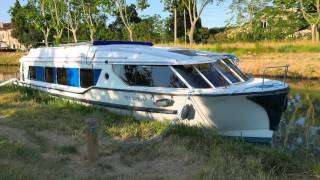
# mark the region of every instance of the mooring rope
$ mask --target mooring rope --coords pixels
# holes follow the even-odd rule
[[[6,86],[5,85],[13,83],[17,81],[17,79],[15,78],[8,80],[1,83],[0,82],[0,87],[2,86]]]

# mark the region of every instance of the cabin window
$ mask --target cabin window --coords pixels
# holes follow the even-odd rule
[[[67,72],[66,68],[57,68],[57,83],[63,85],[67,85]]]
[[[90,87],[94,85],[94,73],[92,69],[80,69],[80,86],[84,88],[86,88]]]
[[[55,79],[56,75],[55,68],[50,67],[46,67],[45,70],[45,81],[48,83],[55,83],[56,79],[55,81],[56,77]]]
[[[221,61],[217,61],[219,62],[214,63],[214,67],[218,69],[231,83],[236,83],[241,82],[240,78],[233,72],[232,73],[231,69],[222,62]]]
[[[29,66],[29,79],[32,80],[36,80],[36,70],[35,66]]]
[[[211,87],[202,77],[192,65],[180,65],[178,66],[174,66],[174,67],[178,72],[190,85],[191,86],[195,88],[211,88]]]
[[[247,81],[249,79],[248,76],[243,73],[238,67],[239,66],[236,66],[230,59],[226,59],[224,60],[223,61],[223,62],[236,72],[244,81]]]
[[[195,65],[195,66],[215,87],[221,87],[230,85],[223,77],[212,65],[213,64],[198,64],[200,65]]]
[[[158,87],[180,88],[186,88],[185,84],[180,80],[168,66],[149,66],[127,65],[114,65],[113,67],[116,74],[126,83],[131,86],[137,86]]]

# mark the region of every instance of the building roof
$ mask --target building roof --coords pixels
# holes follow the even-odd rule
[[[140,44],[120,44],[101,45],[86,44],[71,46],[52,47],[31,49],[28,55],[22,58],[23,61],[53,61],[57,62],[72,61],[83,61],[87,62],[89,60],[95,63],[122,64],[156,65],[173,65],[206,63],[228,58],[230,59],[237,60],[235,56],[229,54],[208,52],[189,49],[175,48],[163,48]]]
[[[0,22],[0,30],[8,30],[13,28],[13,24],[11,23],[4,23]]]

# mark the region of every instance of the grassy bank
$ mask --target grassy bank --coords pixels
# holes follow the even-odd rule
[[[313,43],[310,41],[285,41],[281,42],[271,41],[263,41],[261,42],[243,42],[225,43],[203,44],[190,45],[180,44],[176,45],[172,44],[159,44],[158,46],[181,47],[197,49],[208,51],[217,52],[221,52],[232,53],[238,56],[254,54],[258,54],[279,53],[316,53],[320,52],[320,47],[318,43]]]
[[[17,65],[19,64],[19,60],[22,56],[26,54],[25,52],[0,52],[0,65],[8,66]]]
[[[303,152],[298,156],[292,156],[283,150],[271,148],[267,145],[257,145],[240,141],[232,141],[215,136],[212,132],[202,129],[179,126],[170,126],[169,124],[152,121],[139,121],[130,116],[121,116],[111,113],[104,109],[96,107],[90,107],[73,103],[60,99],[50,97],[40,92],[9,86],[11,87],[0,87],[0,179],[103,179],[107,178],[134,179],[228,179],[246,179],[315,178],[320,176],[319,158],[307,152]],[[84,133],[86,126],[86,121],[89,118],[97,119],[99,125],[98,132],[100,141],[98,163],[88,163],[86,157],[86,143]]]

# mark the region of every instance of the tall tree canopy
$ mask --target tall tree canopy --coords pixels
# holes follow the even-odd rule
[[[241,26],[245,24],[245,23],[249,23],[251,31],[252,29],[252,25],[255,15],[259,12],[267,7],[271,2],[271,0],[233,0],[230,6],[230,8],[231,18],[230,18],[228,23],[232,25],[239,25]]]
[[[180,3],[185,7],[188,12],[190,25],[190,29],[188,34],[189,36],[189,40],[190,44],[193,44],[194,42],[194,35],[196,31],[196,25],[200,18],[204,10],[208,5],[216,3],[218,4],[224,0],[181,0]]]
[[[312,36],[312,40],[315,42],[319,42],[320,40],[319,32],[320,16],[320,0],[299,0],[301,10],[306,21],[307,21],[311,28]]]
[[[49,21],[47,15],[46,18],[41,18],[41,16],[40,11],[36,8],[32,2],[33,1],[29,1],[26,6],[21,6],[21,5],[18,0],[16,0],[15,4],[14,5],[9,11],[9,12],[11,16],[11,20],[14,26],[14,29],[12,33],[13,37],[17,38],[19,41],[27,46],[32,45],[34,46],[42,40],[41,32],[43,33],[45,44],[48,45],[48,41],[49,31],[47,28],[49,27],[47,23],[45,22]]]
[[[119,16],[126,29],[128,33],[128,37],[130,41],[133,41],[133,26],[135,24],[130,21],[131,17],[135,14],[130,14],[135,11],[129,11],[127,8],[129,7],[126,1],[127,0],[103,0],[104,8],[105,6],[104,11],[115,16]],[[137,10],[142,10],[146,9],[149,5],[147,1],[148,0],[136,0],[136,2],[135,6]]]

